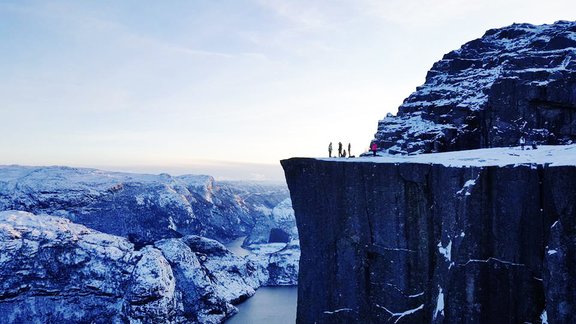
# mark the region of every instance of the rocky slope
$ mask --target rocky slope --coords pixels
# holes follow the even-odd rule
[[[291,195],[300,234],[301,250],[297,323],[303,323],[479,323],[537,323],[545,319],[551,323],[571,323],[576,321],[576,299],[574,258],[576,250],[576,145],[544,147],[523,151],[518,148],[507,148],[418,155],[351,159],[292,159],[282,161]]]
[[[432,152],[507,146],[517,143],[521,136],[541,144],[566,144],[576,140],[576,22],[561,21],[554,24],[546,25],[515,24],[511,26],[487,31],[483,37],[464,44],[461,48],[447,54],[431,68],[426,77],[425,83],[409,96],[399,108],[396,116],[390,115],[379,122],[374,141],[378,143],[380,149],[394,153]]]
[[[270,266],[270,259],[280,259],[297,267],[298,255],[291,255],[285,251],[259,254],[244,258],[237,257],[216,241],[196,236],[187,236],[160,240],[139,249],[125,238],[98,232],[63,218],[43,215],[39,216],[19,211],[0,211],[0,321],[6,323],[64,322],[117,323],[181,323],[185,322],[219,323],[236,312],[235,304],[251,296],[259,286],[277,282],[275,268]],[[286,281],[285,273],[277,281]]]

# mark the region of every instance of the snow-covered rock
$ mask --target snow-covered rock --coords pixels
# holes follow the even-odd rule
[[[237,311],[233,305],[254,294],[255,289],[268,282],[267,263],[259,263],[247,257],[237,257],[216,241],[196,236],[188,236],[161,240],[139,249],[125,238],[99,232],[63,218],[45,215],[37,216],[23,211],[2,211],[0,215],[0,322],[17,323],[53,322],[136,323],[179,323],[186,322],[219,323]]]
[[[254,244],[260,244],[280,242],[285,243],[298,239],[298,235],[297,228],[290,198],[287,198],[271,209],[262,212],[268,217],[262,217],[258,223],[256,223],[249,235],[244,242],[245,247]]]
[[[257,264],[261,273],[262,286],[286,286],[297,285],[298,281],[298,276],[300,253],[300,247],[298,239],[287,243],[252,244],[246,247],[252,252],[246,258],[254,264]]]
[[[515,24],[504,28],[488,30],[483,37],[466,43],[459,49],[446,54],[440,61],[436,62],[427,74],[425,83],[409,96],[399,108],[396,116],[390,115],[379,122],[374,141],[378,143],[379,148],[394,153],[411,153],[432,152],[507,146],[517,143],[520,137],[524,136],[528,142],[536,141],[540,144],[566,144],[576,140],[576,22],[560,21],[549,25]]]
[[[254,254],[248,257],[236,257],[219,242],[200,236],[205,236],[225,242],[249,234],[264,237],[258,243],[267,243],[278,236],[287,235],[286,242],[297,238],[297,231],[286,186],[251,182],[217,182],[212,177],[190,175],[175,177],[166,174],[154,175],[123,173],[64,167],[42,167],[0,166],[0,210],[18,210],[63,217],[86,227],[52,217],[35,217],[27,213],[10,212],[11,219],[23,217],[21,221],[29,220],[28,226],[41,226],[40,233],[50,239],[59,239],[70,227],[91,233],[74,242],[83,249],[105,252],[109,259],[93,261],[76,280],[78,284],[106,288],[106,294],[118,294],[106,309],[112,309],[94,317],[130,319],[136,321],[178,321],[183,318],[206,323],[218,323],[237,311],[233,305],[252,296],[261,285],[295,285],[297,281],[299,246],[293,244],[279,252],[253,246]],[[24,241],[26,247],[0,254],[0,259],[10,261],[12,272],[42,271],[44,265],[28,265],[14,261],[28,257],[27,250],[37,248],[37,241]],[[128,278],[109,278],[101,282],[102,273],[115,274],[110,269],[113,258],[128,258],[127,264],[116,264],[125,272],[133,274]],[[122,243],[123,250],[103,248],[97,238]],[[22,296],[23,303],[29,303],[32,297],[19,294],[20,288],[9,286],[4,294]],[[87,252],[71,252],[62,247],[66,254],[63,258],[82,259]],[[43,223],[42,219],[52,219],[67,225],[62,228]],[[87,304],[96,308],[104,301],[92,297]],[[75,318],[90,319],[93,314],[82,310]],[[79,289],[68,294],[80,298],[86,293]],[[54,279],[37,276],[52,285]],[[60,297],[54,297],[55,303],[64,302]],[[47,312],[52,306],[38,306]],[[42,314],[32,313],[29,318],[36,318]],[[92,229],[126,238],[99,233]],[[8,225],[0,222],[0,227],[8,229]],[[4,242],[9,245],[18,242]]]

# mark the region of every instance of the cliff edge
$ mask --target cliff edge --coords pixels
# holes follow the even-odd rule
[[[576,322],[576,271],[574,264],[576,248],[576,174],[575,145],[565,146],[543,146],[537,150],[523,151],[518,148],[503,148],[397,157],[346,159],[295,158],[281,161],[290,191],[300,236],[301,250],[297,323],[385,323],[450,323],[473,322],[516,323],[545,321],[563,323]]]

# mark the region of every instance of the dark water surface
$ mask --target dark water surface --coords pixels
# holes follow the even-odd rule
[[[241,257],[250,254],[250,251],[246,249],[242,248],[242,244],[245,238],[246,237],[240,237],[229,243],[225,244],[226,248],[232,252],[236,255]]]
[[[226,324],[294,324],[296,320],[297,298],[297,286],[291,286],[289,287],[262,287],[257,290],[255,295],[238,306],[239,312],[228,320],[227,319]]]
[[[296,320],[297,298],[297,286],[289,286],[287,287],[262,287],[257,290],[255,295],[241,304],[237,305],[239,312],[227,321],[226,324],[294,324]],[[238,256],[245,256],[251,252],[241,247],[244,237],[241,237],[227,244],[226,247]]]

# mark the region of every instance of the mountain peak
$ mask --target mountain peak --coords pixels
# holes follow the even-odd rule
[[[388,116],[379,122],[375,140],[381,149],[387,149],[392,153],[420,153],[508,146],[515,144],[520,137],[543,144],[566,144],[576,140],[576,22],[559,21],[548,25],[515,24],[502,28],[488,30],[483,37],[470,41],[458,49],[448,53],[428,71],[425,83],[417,88],[401,105],[396,116]]]

